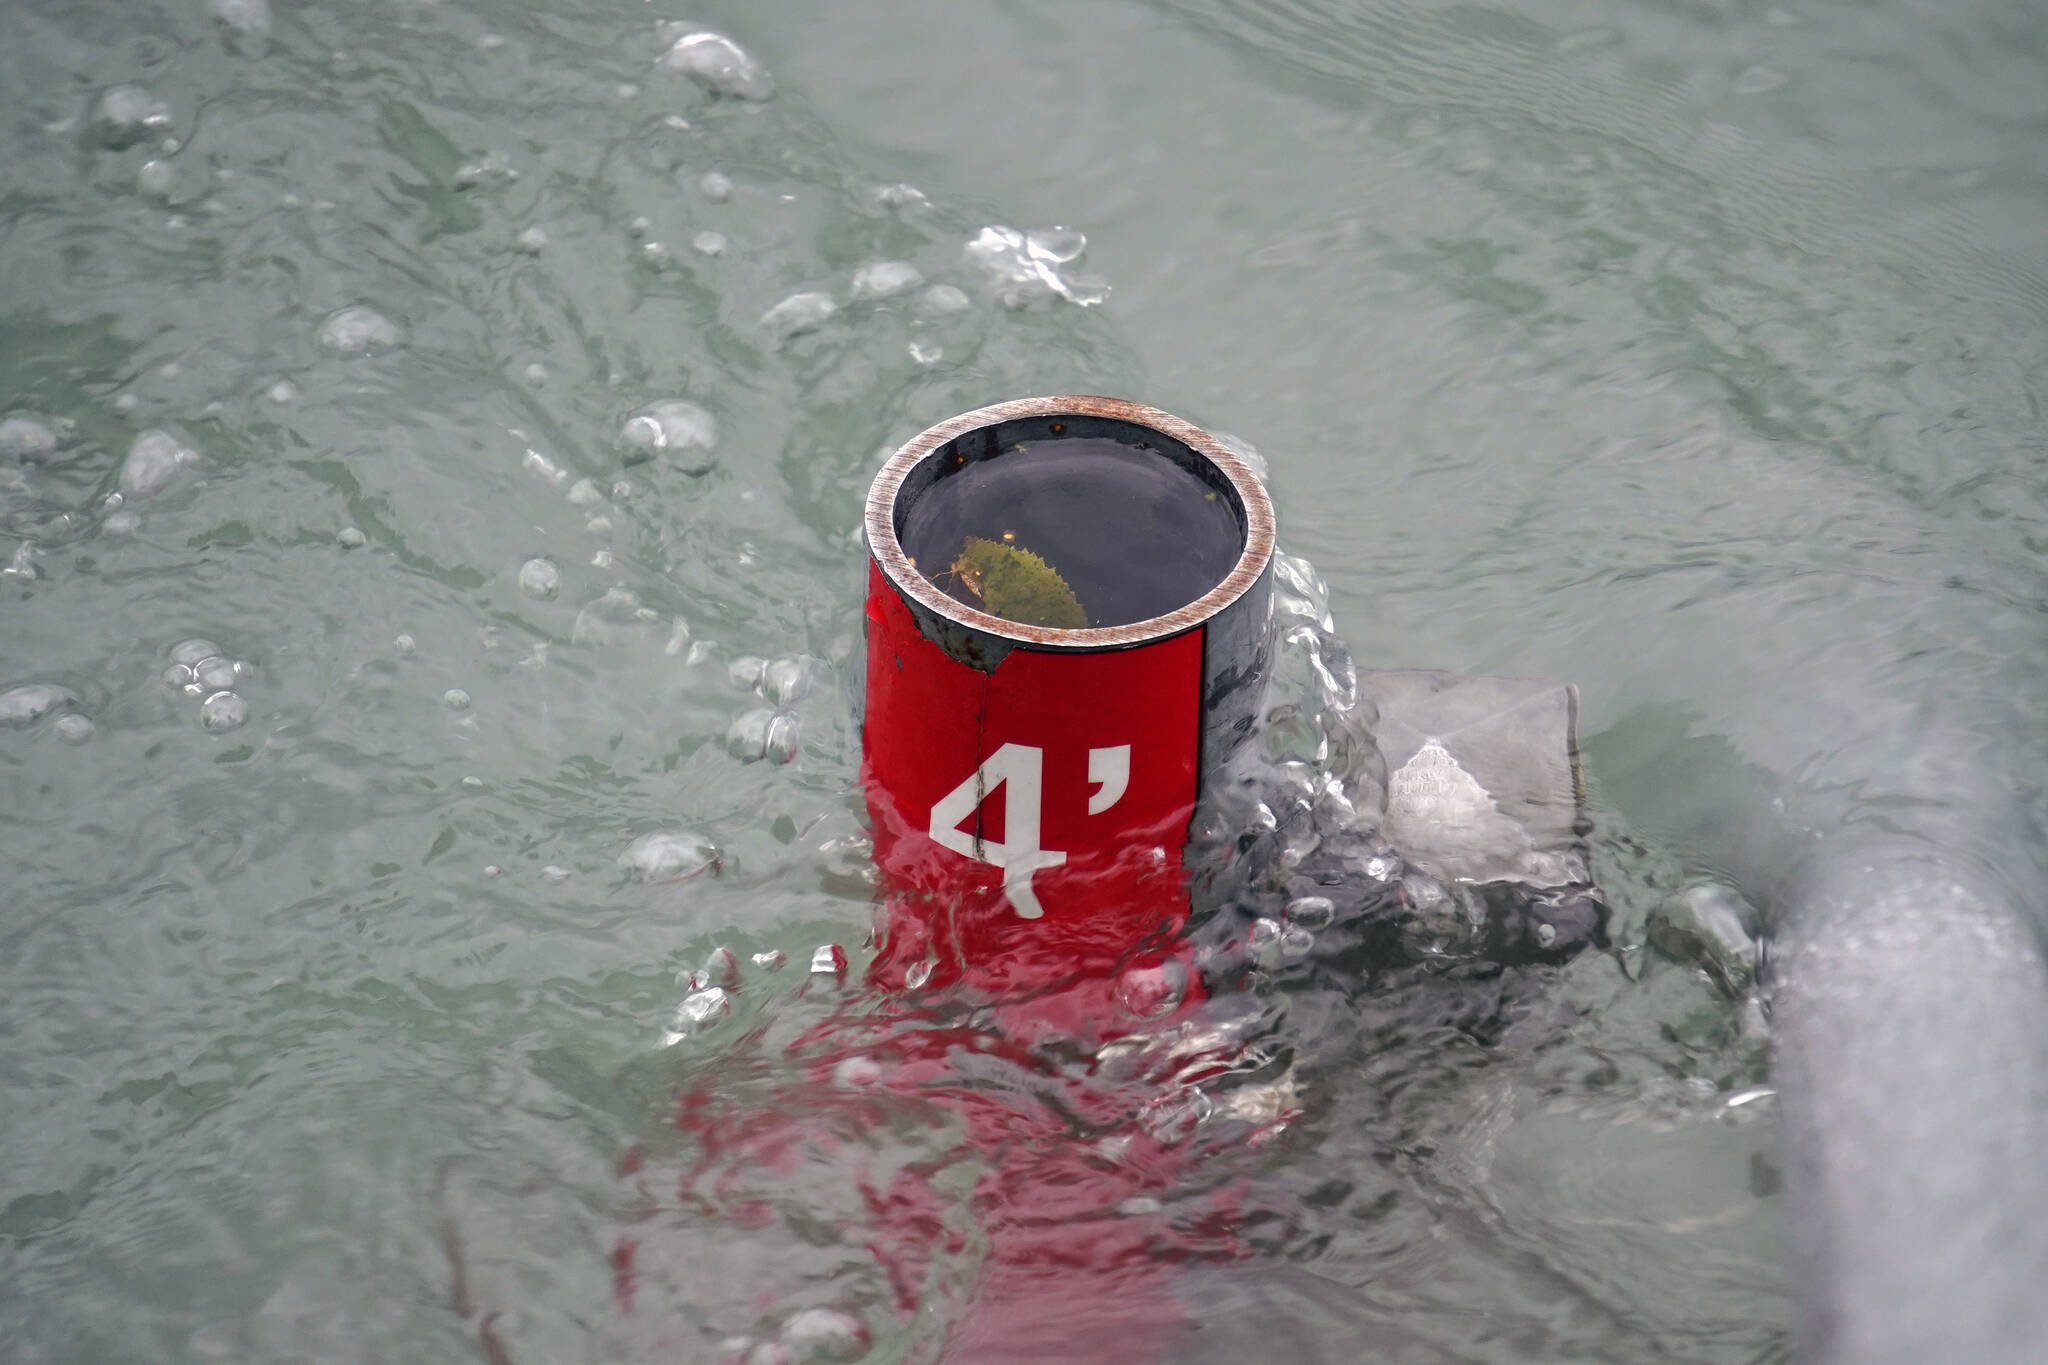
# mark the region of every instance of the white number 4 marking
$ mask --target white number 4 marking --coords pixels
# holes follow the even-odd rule
[[[1036,919],[1044,913],[1031,882],[1036,870],[1065,864],[1067,853],[1040,847],[1043,797],[1043,749],[1009,742],[985,760],[976,771],[932,807],[929,831],[934,841],[953,852],[1003,869],[1005,894],[1020,918]],[[1126,793],[1130,772],[1130,745],[1090,749],[1088,779],[1095,788],[1086,807],[1090,815],[1107,811]],[[999,786],[1005,788],[1005,840],[997,842],[960,828]]]

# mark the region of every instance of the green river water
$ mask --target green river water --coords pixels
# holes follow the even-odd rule
[[[621,1152],[659,1135],[684,1083],[769,1107],[801,1079],[740,1040],[793,1034],[838,996],[806,967],[824,943],[860,962],[871,909],[847,677],[860,654],[860,499],[884,451],[950,413],[1029,393],[1118,393],[1240,435],[1267,456],[1283,543],[1327,578],[1333,622],[1364,667],[1426,666],[1576,681],[1615,947],[1549,974],[1541,1025],[1481,1042],[1371,1001],[1326,1036],[1305,1118],[1225,1172],[1267,1216],[1244,1258],[1185,1269],[1174,1360],[1752,1362],[1790,1359],[1785,1220],[1767,1046],[1756,1009],[1644,942],[1650,909],[1709,866],[1685,822],[1700,745],[1799,787],[1830,820],[1934,825],[1987,789],[2014,800],[2022,826],[1981,836],[2014,877],[2037,877],[2048,743],[2048,31],[2024,0],[1539,0],[1534,4],[1057,0],[515,4],[514,0],[11,0],[0,21],[0,456],[0,693],[0,736],[0,1358],[23,1362],[699,1360],[808,1306],[860,1314],[878,1359],[932,1359],[953,1307],[901,1320],[874,1285],[840,1169],[761,1178],[770,1226],[672,1226],[649,1307],[623,1325],[612,1295]],[[967,249],[988,227],[1084,233],[1086,253],[1010,279]],[[736,39],[765,74],[722,95],[658,59],[698,28]],[[741,966],[731,1017],[679,1025],[690,974],[724,946]],[[909,1121],[860,1139],[897,1164],[944,1139]]]

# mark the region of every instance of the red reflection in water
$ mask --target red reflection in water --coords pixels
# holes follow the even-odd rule
[[[678,1102],[676,1124],[695,1141],[696,1158],[676,1181],[684,1213],[744,1227],[776,1218],[774,1206],[749,1194],[765,1177],[794,1176],[802,1165],[844,1160],[861,1196],[863,1220],[842,1232],[861,1239],[887,1278],[898,1312],[907,1317],[925,1308],[935,1258],[957,1258],[981,1241],[980,1269],[960,1321],[948,1332],[943,1359],[982,1362],[1062,1360],[1088,1365],[1157,1360],[1184,1321],[1169,1286],[1175,1264],[1245,1255],[1235,1231],[1238,1192],[1232,1186],[1187,1200],[1190,1176],[1206,1148],[1192,1136],[1200,1098],[1189,1082],[1228,1067],[1228,1055],[1202,1051],[1198,1034],[1179,1023],[1162,1027],[1142,1064],[1130,1069],[1073,1057],[1062,1063],[1000,1031],[939,1020],[932,1012],[892,1004],[865,1016],[850,1009],[790,1049],[800,1076],[774,1104],[734,1100],[707,1081]],[[956,1159],[950,1155],[879,1174],[865,1168],[873,1153],[858,1138],[908,1101],[950,1116],[983,1171],[966,1200],[969,1223],[932,1178]],[[635,1241],[628,1237],[613,1252],[619,1306],[631,1311],[636,1290]],[[1085,1006],[1053,992],[1040,998],[1059,1017]],[[636,1155],[623,1168],[644,1176]]]

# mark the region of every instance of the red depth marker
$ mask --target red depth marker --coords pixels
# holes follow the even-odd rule
[[[1269,651],[1273,510],[1253,471],[1214,436],[1168,413],[1115,399],[1072,396],[1015,400],[942,421],[905,444],[880,470],[869,495],[863,768],[881,895],[869,999],[810,1032],[788,1054],[810,1080],[767,1107],[704,1085],[683,1098],[676,1123],[696,1138],[700,1161],[677,1182],[682,1208],[717,1209],[741,1172],[850,1150],[842,1135],[884,1096],[902,1096],[951,1114],[981,1174],[967,1203],[982,1246],[979,1277],[943,1358],[964,1365],[1057,1361],[1072,1365],[1147,1365],[1185,1329],[1169,1283],[1176,1263],[1239,1254],[1230,1194],[1180,1201],[1199,1153],[1200,1080],[1227,1068],[1229,1043],[1189,1018],[1202,995],[1180,936],[1191,913],[1184,850],[1204,775],[1250,732],[1262,704]],[[1000,535],[1056,557],[1102,625],[1052,628],[994,616],[948,594],[920,570],[899,536],[942,525],[932,564],[967,537]],[[871,1221],[859,1229],[892,1282],[901,1313],[918,1313],[932,1256],[962,1254],[969,1242],[921,1163],[873,1179],[855,1169]],[[630,1300],[639,1263],[627,1238],[615,1261],[622,1306]],[[1101,1045],[1126,1038],[1121,1061]]]
[[[885,904],[881,948],[869,980],[884,989],[960,986],[994,1000],[1110,978],[1147,943],[1167,951],[1189,914],[1182,853],[1197,794],[1203,637],[1200,627],[1140,648],[1085,654],[1013,649],[991,673],[955,661],[925,637],[878,567],[870,566],[864,775]],[[1106,1018],[1062,1020],[1101,1038],[1118,1011]],[[1123,1013],[1151,1014],[1143,1001],[1131,1001]]]

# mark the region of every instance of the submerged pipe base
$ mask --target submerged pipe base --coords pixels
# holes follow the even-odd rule
[[[1772,949],[1771,994],[1794,1226],[1798,1358],[1813,1365],[2016,1365],[2048,1359],[2048,1063],[2048,968],[2030,918],[1994,882],[1932,846],[1900,837],[1830,850],[1809,860],[1791,889]]]

